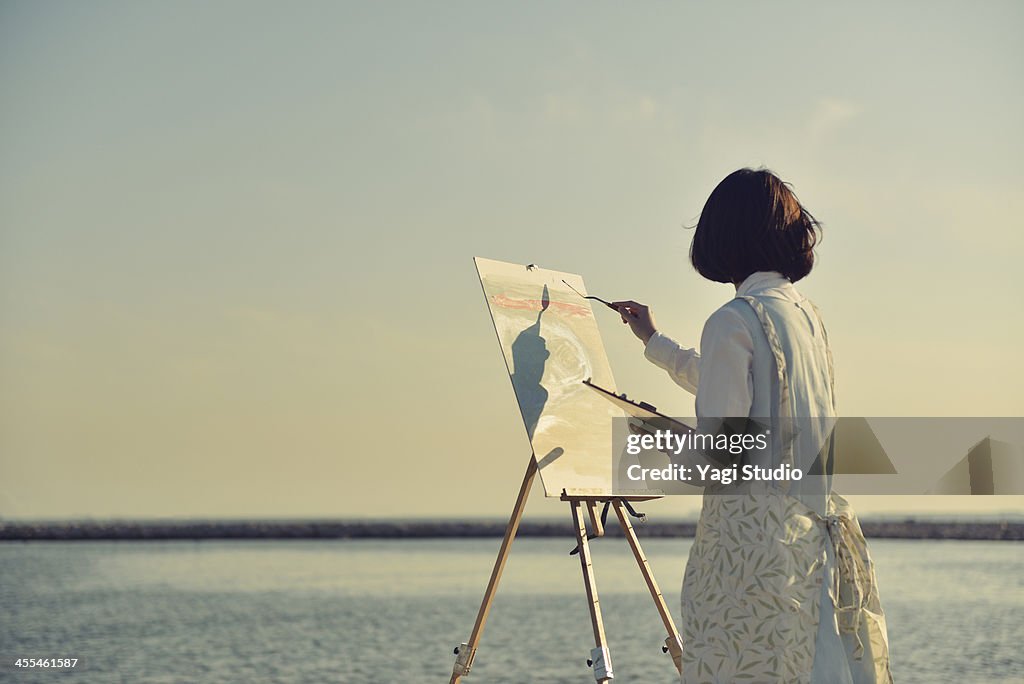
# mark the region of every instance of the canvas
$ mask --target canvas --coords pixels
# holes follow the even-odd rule
[[[479,258],[474,259],[521,413],[539,468],[546,496],[560,496],[564,490],[573,495],[602,495],[612,491],[612,418],[625,416],[623,412],[582,383],[586,379],[615,392],[613,377],[590,301],[573,292],[562,280],[586,295],[585,285],[579,275]]]

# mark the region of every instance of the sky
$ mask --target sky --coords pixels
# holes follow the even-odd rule
[[[701,280],[686,260],[693,226],[712,187],[736,167],[765,165],[780,174],[825,227],[816,270],[798,286],[822,308],[836,356],[840,410],[850,416],[1024,416],[1020,255],[1024,251],[1022,21],[1020,3],[703,4],[527,3],[224,3],[0,2],[0,468],[0,518],[496,516],[508,513],[531,452],[473,267],[475,255],[583,274],[592,294],[650,303],[662,330],[692,347],[707,316],[733,295],[729,287]],[[692,414],[692,399],[642,357],[642,347],[609,312],[596,312],[619,388],[677,415]],[[1024,511],[1024,498],[863,500],[864,511]],[[687,514],[698,504],[692,499],[658,502],[663,515]],[[531,515],[563,514],[535,492]]]

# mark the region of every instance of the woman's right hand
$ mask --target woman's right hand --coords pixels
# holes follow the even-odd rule
[[[646,345],[649,340],[657,331],[652,310],[647,306],[631,300],[612,302],[620,314],[624,324],[629,325],[633,333]]]

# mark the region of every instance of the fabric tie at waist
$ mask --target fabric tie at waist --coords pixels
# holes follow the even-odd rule
[[[860,635],[861,622],[873,591],[872,576],[867,559],[866,541],[852,516],[842,514],[814,515],[824,523],[835,552],[835,561],[833,565],[829,592],[835,608],[834,615],[837,633],[853,634],[857,645],[854,654],[859,659],[865,650]]]

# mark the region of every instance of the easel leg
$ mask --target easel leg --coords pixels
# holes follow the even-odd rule
[[[681,672],[682,664],[682,656],[681,641],[669,610],[630,521],[622,501],[615,498],[612,503],[625,536],[638,564],[666,630],[668,634],[663,651],[671,653],[676,668]]]
[[[585,588],[588,600],[596,647],[592,653],[592,658],[595,677],[598,683],[607,682],[613,678],[610,659],[607,648],[607,644],[587,536],[586,525],[581,502],[573,499],[570,504],[577,539]]]
[[[471,635],[468,641],[456,650],[457,658],[449,684],[458,684],[463,676],[468,674],[472,665],[496,591],[523,514],[528,496],[537,471],[537,464],[535,456],[531,456],[516,502],[511,515],[483,598],[476,619]]]

